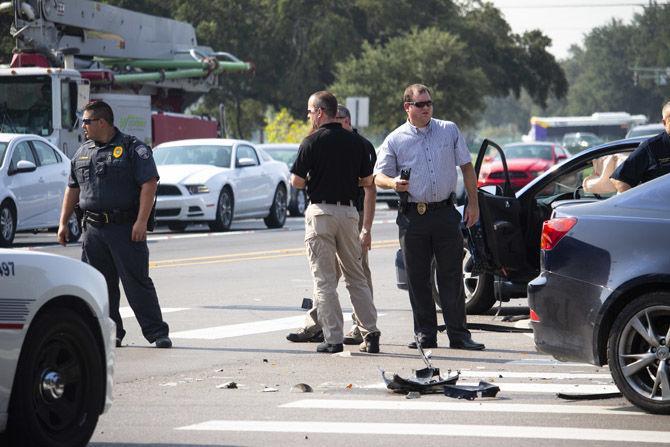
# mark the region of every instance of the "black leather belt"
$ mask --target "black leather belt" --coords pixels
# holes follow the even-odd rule
[[[453,206],[454,202],[452,196],[447,199],[439,202],[407,202],[407,209],[409,210],[416,209],[417,213],[421,215],[425,214],[427,211]]]
[[[322,201],[316,203],[335,205],[340,206],[355,206],[354,201],[350,200],[340,201],[329,201],[326,200]]]
[[[101,211],[99,212],[84,210],[83,217],[85,222],[100,226],[107,224],[121,224],[134,222],[136,218],[136,213],[129,211],[122,211],[118,210],[112,211]]]

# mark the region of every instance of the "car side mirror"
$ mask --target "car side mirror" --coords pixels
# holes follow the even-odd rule
[[[236,166],[239,167],[244,167],[255,166],[257,163],[251,158],[241,158],[237,161]]]
[[[20,160],[17,164],[15,169],[12,170],[8,175],[12,175],[20,173],[31,172],[35,171],[37,167],[33,162],[25,160]]]

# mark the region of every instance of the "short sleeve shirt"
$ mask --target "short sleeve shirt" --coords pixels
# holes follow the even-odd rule
[[[669,173],[670,173],[670,135],[664,131],[658,135],[643,141],[633,153],[616,169],[611,178],[627,183],[632,187]]]
[[[370,176],[373,171],[368,150],[365,145],[363,138],[345,129],[338,123],[329,123],[323,125],[313,133],[304,139],[299,148],[297,157],[291,169],[292,173],[307,180],[307,190],[311,203],[319,203],[323,201],[334,202],[356,201],[358,194],[358,179]]]
[[[354,133],[356,134],[363,140],[368,153],[370,165],[374,168],[376,163],[377,157],[375,149],[373,145],[370,141],[363,137],[354,129]],[[364,197],[364,188],[360,187],[359,190],[359,194],[356,202],[356,206],[359,211],[363,211]]]
[[[438,202],[448,199],[456,189],[457,183],[457,176],[456,167],[464,165],[471,162],[471,156],[464,139],[455,123],[432,118],[427,127],[417,128],[407,121],[388,135],[379,150],[375,171],[392,178],[397,177],[402,169],[411,169],[409,185],[409,202]]]
[[[90,140],[84,143],[75,154],[71,162],[71,169],[68,186],[80,189],[79,203],[82,209],[93,211],[136,211],[139,205],[139,196],[142,185],[153,178],[159,177],[151,149],[140,141],[117,130],[112,139],[106,144],[97,143]]]

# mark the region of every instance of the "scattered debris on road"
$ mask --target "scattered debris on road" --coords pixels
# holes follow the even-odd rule
[[[229,382],[224,383],[216,386],[217,389],[238,389],[237,383],[233,381],[229,381]]]
[[[558,392],[557,397],[562,399],[569,400],[595,400],[608,399],[613,398],[622,397],[622,392],[613,392],[591,393],[568,393]]]
[[[444,392],[445,396],[461,399],[473,400],[478,397],[494,398],[501,389],[497,386],[484,381],[480,381],[478,386],[458,385],[444,385]]]
[[[290,392],[295,392],[295,393],[299,392],[308,393],[314,392],[311,386],[307,384],[303,383],[298,383],[291,388]]]
[[[275,392],[280,391],[276,388],[265,386],[262,392]]]

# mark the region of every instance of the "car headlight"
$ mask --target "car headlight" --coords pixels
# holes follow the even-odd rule
[[[190,194],[194,195],[197,194],[201,194],[208,193],[210,192],[209,188],[205,185],[201,184],[197,185],[186,185],[186,188]]]

